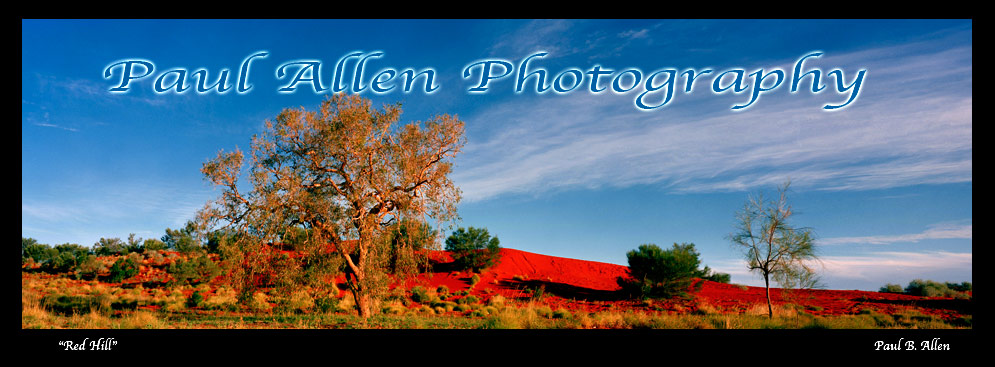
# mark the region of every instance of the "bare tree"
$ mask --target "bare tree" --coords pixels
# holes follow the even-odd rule
[[[213,225],[220,224],[238,234],[233,241],[240,244],[237,256],[246,263],[254,262],[253,244],[274,240],[291,226],[304,227],[313,251],[322,251],[328,243],[345,263],[348,283],[362,317],[370,317],[373,298],[386,287],[383,243],[386,231],[404,218],[432,218],[441,222],[454,219],[461,192],[448,177],[452,168],[452,160],[465,143],[464,123],[454,116],[442,115],[425,122],[396,126],[401,113],[400,105],[385,105],[382,111],[371,107],[371,102],[358,96],[337,94],[324,101],[319,110],[285,109],[272,121],[267,121],[263,134],[253,137],[251,170],[248,179],[253,189],[245,194],[237,189],[243,158],[241,151],[220,152],[216,158],[204,164],[202,171],[208,179],[223,189],[221,197],[207,206],[200,214],[202,220]]]
[[[769,317],[774,317],[770,293],[770,280],[774,279],[783,284],[810,286],[815,284],[817,278],[814,269],[806,262],[817,259],[812,232],[810,229],[793,227],[789,222],[793,212],[787,201],[786,195],[790,182],[779,187],[778,200],[765,201],[762,194],[752,195],[737,216],[737,231],[729,236],[734,246],[743,250],[750,271],[760,273],[764,277]]]

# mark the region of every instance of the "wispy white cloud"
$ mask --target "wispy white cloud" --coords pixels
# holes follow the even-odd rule
[[[941,281],[971,281],[973,262],[973,254],[941,251],[930,252],[877,252],[848,256],[824,256],[817,262],[810,263],[828,287],[832,289],[856,289],[875,290],[887,283],[898,283],[903,284],[913,279],[931,279]],[[740,260],[713,261],[713,268],[717,271],[731,274],[734,283],[756,286],[763,286],[763,282],[759,275],[748,271],[744,261]]]
[[[870,280],[879,279],[894,279],[898,281],[905,279],[928,278],[933,274],[945,272],[966,274],[969,278],[972,270],[973,258],[972,253],[956,253],[941,251],[935,252],[877,252],[859,256],[836,256],[823,258],[824,273],[827,277]]]
[[[112,87],[107,83],[100,82],[86,79],[79,79],[37,74],[35,75],[39,91],[51,95],[60,95],[75,99],[81,99],[105,103],[126,101],[131,103],[136,102],[152,106],[165,106],[168,100],[164,98],[154,98],[144,95],[140,92],[118,93],[112,93],[108,90]]]
[[[844,96],[784,93],[785,88],[761,99],[749,111],[729,112],[730,104],[746,102],[748,95],[677,94],[664,111],[638,111],[631,103],[637,92],[621,95],[583,93],[513,100],[466,118],[477,126],[500,127],[500,131],[470,131],[470,141],[453,176],[468,201],[482,200],[508,193],[534,194],[556,189],[610,187],[652,184],[683,192],[739,191],[771,186],[791,179],[796,189],[833,190],[864,190],[923,184],[970,182],[972,177],[972,98],[970,90],[970,47],[923,51],[907,61],[888,58],[888,54],[915,53],[924,46],[918,44],[832,56],[823,65],[855,65],[870,70],[860,99],[845,110],[825,113],[820,107]],[[958,70],[961,79],[934,75],[920,81],[921,70]],[[785,60],[785,70],[795,60]]]
[[[619,37],[629,39],[635,39],[646,38],[650,30],[645,28],[637,31],[635,30],[628,30],[618,34]]]
[[[128,232],[146,236],[162,233],[165,228],[177,228],[183,226],[187,220],[193,219],[197,210],[214,197],[209,190],[190,190],[173,183],[129,182],[109,186],[95,187],[86,183],[68,184],[61,188],[61,192],[44,195],[36,195],[29,199],[22,199],[22,230],[28,236],[50,236],[52,243],[73,242],[89,244],[101,237],[123,237],[128,233],[116,233],[125,227]],[[40,233],[38,228],[49,228]],[[55,232],[51,228],[60,229]]]
[[[503,37],[491,47],[491,56],[497,55],[503,57],[511,57],[508,55],[522,55],[538,51],[546,51],[557,56],[564,56],[576,52],[570,41],[569,37],[564,34],[572,27],[573,20],[533,20],[525,24],[514,32]]]
[[[972,225],[954,225],[946,224],[944,225],[937,225],[919,233],[895,235],[862,236],[858,237],[839,237],[820,239],[819,243],[825,245],[856,244],[861,244],[882,245],[896,243],[908,243],[936,239],[972,239]]]
[[[56,128],[74,132],[78,132],[79,130],[75,128],[66,127],[48,123],[40,123],[37,122],[32,124],[36,126],[45,127]]]

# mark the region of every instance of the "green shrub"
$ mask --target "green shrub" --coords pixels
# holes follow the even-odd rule
[[[107,256],[127,253],[127,245],[119,238],[101,238],[94,244],[93,249],[94,253],[99,256]]]
[[[480,279],[481,279],[479,275],[477,274],[473,274],[473,275],[470,279],[470,286],[472,287],[479,283]]]
[[[85,261],[90,252],[88,248],[75,244],[65,243],[67,244],[58,245],[54,247],[54,250],[58,252],[58,255],[52,259],[49,265],[50,269],[57,272],[67,272],[76,268],[81,262]]]
[[[413,302],[420,303],[428,303],[432,302],[436,298],[429,290],[424,287],[420,286],[416,286],[411,289],[411,298]]]
[[[880,288],[879,292],[884,293],[903,293],[904,291],[903,287],[901,285],[897,284],[892,284],[890,283]]]
[[[140,262],[135,256],[121,256],[115,261],[110,270],[110,282],[116,283],[132,277],[138,274],[139,270]]]
[[[43,298],[41,303],[45,308],[57,313],[64,315],[85,314],[95,311],[104,314],[108,314],[112,309],[113,300],[111,296],[104,293],[88,296],[82,295],[63,295],[51,294]]]
[[[156,239],[145,239],[142,245],[142,249],[145,251],[154,251],[165,250],[167,247],[165,243],[160,240]]]
[[[197,225],[192,221],[187,221],[186,225],[181,229],[173,230],[169,228],[165,229],[166,234],[160,240],[165,244],[167,248],[177,251],[186,253],[198,251],[203,249],[197,236]]]
[[[199,290],[195,290],[187,300],[187,307],[200,307],[204,300],[203,296]]]
[[[314,299],[315,305],[315,310],[322,313],[329,313],[334,312],[339,310],[338,302],[339,304],[339,298],[332,296],[325,296],[323,297],[317,297]]]
[[[440,285],[436,290],[437,293],[440,298],[443,299],[447,298],[449,295],[449,288],[445,285]]]
[[[693,244],[676,244],[669,250],[664,250],[654,244],[642,244],[637,250],[629,251],[627,255],[631,279],[619,278],[619,285],[633,295],[637,295],[643,298],[671,298],[677,296],[688,297],[687,291],[692,284],[694,277],[701,277],[708,269],[702,271],[698,270],[700,263],[699,254],[695,249]]]
[[[706,270],[706,273],[703,279],[708,280],[715,282],[723,283],[727,284],[731,282],[731,275],[727,273],[713,273],[709,274]],[[706,266],[705,269],[709,269]]]
[[[536,302],[540,302],[546,297],[545,290],[545,286],[546,285],[542,284],[534,288],[530,289],[530,294],[531,292],[530,299]]]
[[[99,274],[105,270],[103,263],[94,255],[88,255],[85,260],[84,260],[77,265],[75,272],[77,279],[95,279]]]
[[[187,260],[180,260],[175,262],[168,267],[167,272],[172,276],[174,284],[200,284],[208,281],[221,274],[221,269],[207,254],[203,254],[194,258]]]
[[[552,318],[553,316],[553,310],[548,306],[542,306],[535,309],[536,314],[544,318]]]
[[[909,283],[909,284],[905,289],[906,293],[917,296],[932,297],[951,297],[955,295],[957,291],[948,288],[947,284],[928,280],[915,279]]]
[[[944,284],[946,284],[948,288],[960,292],[966,292],[973,291],[973,286],[971,282],[954,283],[950,283],[948,282]]]
[[[572,316],[570,312],[568,310],[561,308],[560,308],[553,312],[552,317],[555,319],[568,319]]]
[[[40,264],[43,266],[54,258],[59,255],[58,251],[45,244],[38,244],[36,239],[22,237],[22,264],[32,262]]]
[[[458,305],[459,304],[474,304],[479,302],[478,298],[472,295],[468,295],[457,300]]]
[[[491,237],[486,228],[473,228],[475,227],[464,228],[460,227],[449,236],[446,240],[445,250],[451,252],[454,261],[454,265],[459,269],[464,270],[468,269],[477,272],[495,265],[499,259],[500,255],[500,249],[498,237]]]

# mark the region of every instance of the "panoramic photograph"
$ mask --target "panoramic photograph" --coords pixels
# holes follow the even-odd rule
[[[481,336],[480,329],[647,329],[728,335],[728,330],[817,329],[818,336],[840,330],[874,330],[856,344],[868,351],[964,351],[963,334],[973,329],[972,20],[596,20],[574,19],[534,20],[70,20],[22,19],[21,226],[21,336],[40,351],[110,351],[135,347],[124,330],[221,330],[227,335],[250,335],[255,330],[320,330],[319,336],[354,335],[344,329],[394,333],[400,330],[459,330]]]

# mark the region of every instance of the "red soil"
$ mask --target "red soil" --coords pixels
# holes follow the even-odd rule
[[[406,290],[418,285],[433,289],[445,286],[453,293],[465,290],[485,302],[498,294],[509,300],[529,302],[534,289],[543,288],[544,294],[541,303],[553,309],[564,308],[572,312],[619,311],[629,310],[676,313],[692,312],[699,309],[729,313],[766,313],[765,288],[752,287],[698,280],[701,289],[691,292],[693,299],[648,303],[632,299],[622,292],[616,279],[628,276],[628,268],[620,265],[550,256],[506,248],[501,250],[498,264],[482,272],[478,283],[471,287],[470,283],[472,272],[452,270],[453,259],[448,252],[438,251],[429,254],[435,270],[394,285]],[[866,310],[889,314],[912,310],[950,320],[972,314],[972,301],[853,290],[802,290],[784,291],[772,287],[771,294],[775,307],[790,303],[804,307],[806,312],[817,315],[842,315],[857,314]],[[138,275],[122,282],[122,286],[136,286],[143,283],[150,285],[167,282],[172,278],[165,270],[171,261],[167,260],[157,264],[144,263]],[[223,275],[211,283],[217,285],[223,282]],[[342,284],[346,279],[341,275],[337,281]],[[339,289],[347,289],[343,283]],[[183,258],[182,253],[174,257]],[[81,285],[87,281],[76,281]],[[36,274],[43,277],[55,276]]]
[[[693,300],[657,303],[654,307],[628,298],[621,291],[616,278],[628,276],[628,268],[620,265],[542,255],[506,248],[501,250],[501,259],[498,264],[480,274],[481,280],[471,289],[471,294],[485,300],[498,294],[508,299],[528,301],[531,289],[543,286],[546,296],[542,302],[554,309],[561,307],[574,311],[631,310],[660,310],[674,313],[687,312],[706,307],[719,312],[738,313],[766,311],[765,288],[751,287],[700,280],[702,289],[693,293]],[[857,314],[865,310],[891,314],[913,309],[923,313],[950,319],[972,314],[970,301],[945,298],[931,298],[897,294],[852,290],[797,290],[785,291],[772,287],[771,296],[775,306],[789,303],[805,307],[805,312],[817,315],[838,315]],[[409,287],[418,284],[430,287],[446,286],[453,292],[470,288],[468,272],[437,272],[419,276],[415,281],[401,285]],[[434,253],[437,270],[452,261],[447,252]]]

